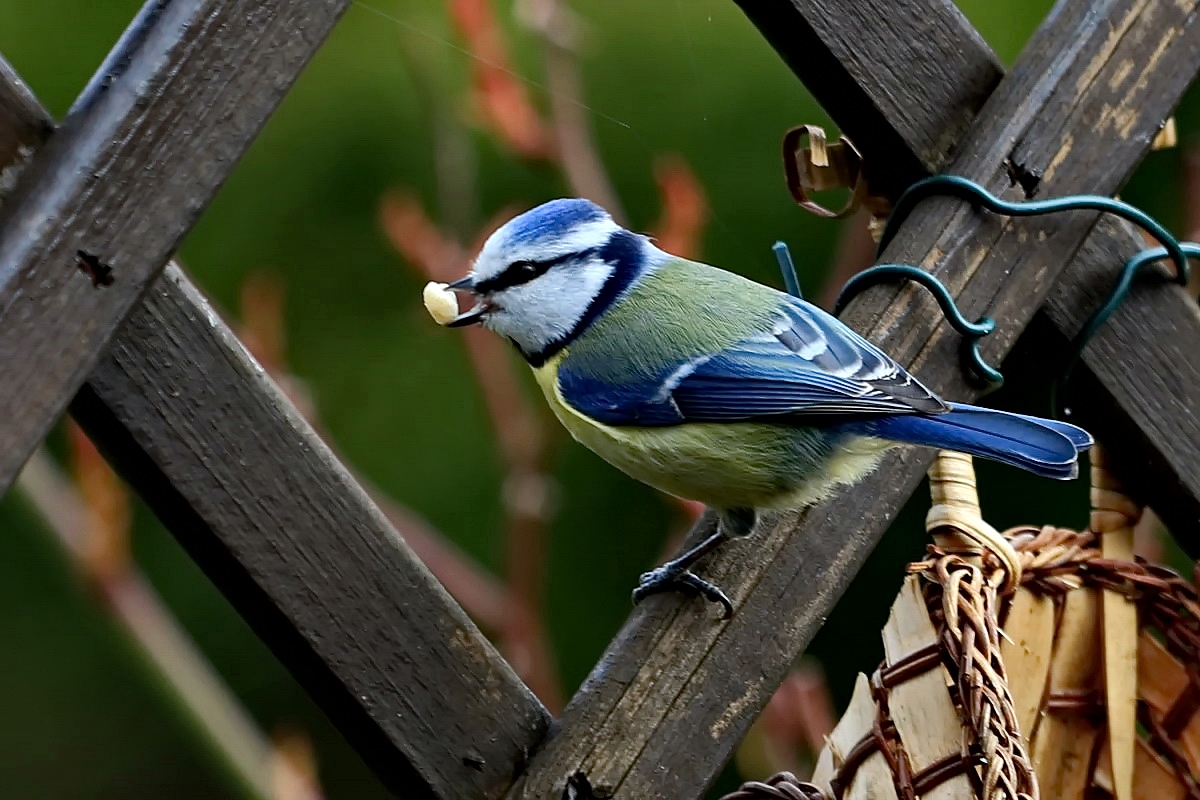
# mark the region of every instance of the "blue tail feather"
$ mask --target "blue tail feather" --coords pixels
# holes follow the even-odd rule
[[[1011,414],[1013,416],[1051,428],[1069,438],[1079,453],[1091,448],[1094,443],[1093,437],[1084,429],[1069,423],[1029,415]],[[951,409],[979,410],[979,407],[956,403],[950,403]],[[1009,412],[997,412],[991,409],[992,413],[1011,413]]]
[[[1046,478],[1069,479],[1078,475],[1077,455],[1092,445],[1092,437],[1082,429],[1067,423],[960,404],[951,404],[952,412],[936,415],[915,414],[885,416],[857,425],[862,432],[885,439],[957,451],[1015,466]]]

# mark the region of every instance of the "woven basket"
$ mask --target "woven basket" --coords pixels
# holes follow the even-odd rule
[[[811,783],[782,772],[765,782],[749,782],[724,800],[912,799],[1051,800],[1114,797],[1118,800],[1200,798],[1200,612],[1195,587],[1168,569],[1134,559],[1132,529],[1142,510],[1122,494],[1098,450],[1092,452],[1092,512],[1089,531],[1025,527],[998,533],[981,519],[970,458],[941,452],[930,473],[934,501],[926,522],[934,540],[926,560],[912,565],[882,633],[886,659],[870,678],[860,674],[850,704],[821,752]]]

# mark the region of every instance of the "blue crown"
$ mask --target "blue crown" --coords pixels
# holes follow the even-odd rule
[[[536,207],[516,217],[505,225],[508,240],[525,242],[546,238],[553,238],[564,235],[580,224],[608,219],[609,215],[603,208],[586,199],[569,198],[552,200]]]

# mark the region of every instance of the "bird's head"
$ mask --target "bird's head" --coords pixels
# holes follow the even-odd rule
[[[600,205],[581,199],[561,199],[547,202],[510,220],[487,239],[474,263],[471,273],[449,287],[475,295],[476,305],[449,323],[453,327],[479,323],[512,341],[532,364],[540,364],[576,337],[653,264],[658,252],[645,237],[623,230]]]

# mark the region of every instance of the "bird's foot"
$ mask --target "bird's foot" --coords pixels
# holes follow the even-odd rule
[[[712,602],[720,605],[723,610],[721,619],[730,619],[733,613],[733,604],[727,595],[717,585],[700,577],[683,567],[672,562],[668,563],[642,574],[638,586],[632,593],[632,601],[636,605],[650,595],[666,592],[677,591],[693,595],[699,595]]]

